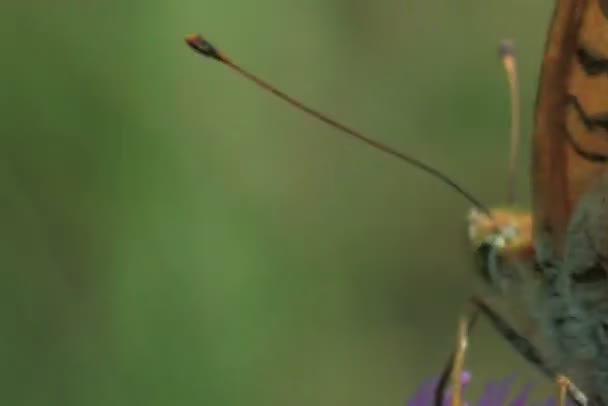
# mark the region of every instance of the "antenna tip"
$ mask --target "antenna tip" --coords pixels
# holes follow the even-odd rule
[[[501,41],[499,48],[499,56],[502,58],[510,57],[514,56],[515,52],[515,48],[514,43],[512,40],[508,39]]]
[[[194,35],[189,35],[185,38],[186,42],[192,49],[198,53],[211,58],[222,61],[224,59],[214,46],[200,35],[198,34],[192,34]]]

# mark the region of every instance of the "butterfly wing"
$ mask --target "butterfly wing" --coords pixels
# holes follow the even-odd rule
[[[538,92],[533,140],[533,187],[535,232],[537,236],[537,244],[549,245],[552,253],[562,256],[569,221],[581,197],[606,169],[604,163],[608,161],[608,0],[558,0],[547,39]]]

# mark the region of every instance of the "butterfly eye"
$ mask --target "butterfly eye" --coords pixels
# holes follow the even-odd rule
[[[596,264],[586,269],[582,272],[578,273],[573,273],[571,276],[572,281],[576,283],[593,283],[606,281],[608,278],[606,271],[600,264]]]

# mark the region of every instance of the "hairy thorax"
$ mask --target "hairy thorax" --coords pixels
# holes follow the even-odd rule
[[[557,369],[568,375],[586,392],[596,398],[601,397],[604,404],[608,404],[608,209],[608,176],[604,173],[579,201],[571,219],[561,256],[558,254],[549,230],[538,230],[535,238],[536,258],[542,272],[541,285],[539,292],[536,312],[544,333],[553,348],[551,359],[557,363]]]

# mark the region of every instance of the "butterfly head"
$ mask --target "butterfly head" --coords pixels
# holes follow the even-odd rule
[[[468,218],[468,230],[470,243],[479,260],[479,270],[483,280],[493,287],[504,287],[505,281],[512,279],[514,275],[508,271],[509,267],[504,265],[525,264],[533,260],[534,254],[532,235],[532,218],[530,213],[510,208],[497,208],[492,210],[492,218],[477,209],[470,210]]]
[[[469,212],[468,221],[469,238],[474,250],[478,250],[482,245],[489,244],[495,247],[504,256],[525,256],[529,254],[528,250],[532,248],[532,218],[530,213],[510,208],[508,209],[497,208],[492,210],[492,218],[477,209],[473,209]]]

